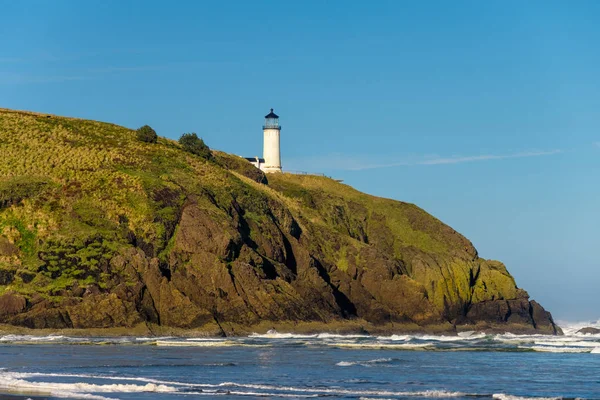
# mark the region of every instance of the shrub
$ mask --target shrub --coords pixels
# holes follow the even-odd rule
[[[0,209],[16,204],[27,198],[33,197],[37,195],[47,188],[50,183],[48,179],[42,177],[22,176],[18,176],[0,179]]]
[[[146,125],[144,125],[137,130],[137,139],[140,141],[148,143],[156,143],[157,141],[157,135],[155,131],[150,126]]]
[[[191,153],[199,156],[207,160],[212,159],[212,154],[209,147],[206,145],[202,139],[198,137],[196,133],[185,133],[180,137],[179,142],[182,146],[184,150]]]

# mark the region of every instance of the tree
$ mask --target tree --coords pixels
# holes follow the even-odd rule
[[[156,143],[158,137],[155,131],[150,126],[146,125],[145,125],[137,129],[137,139],[140,141],[148,143]]]
[[[212,159],[212,154],[209,147],[206,145],[202,139],[198,137],[196,133],[184,133],[179,140],[180,145],[182,145],[183,149],[186,151],[199,156],[207,160]]]

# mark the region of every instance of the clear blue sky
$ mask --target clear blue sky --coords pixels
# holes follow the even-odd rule
[[[521,286],[562,320],[600,319],[600,211],[600,2],[594,1],[318,1],[60,1],[0,1],[0,106],[108,121],[134,128],[150,123],[161,135],[177,139],[182,132],[196,131],[211,147],[246,156],[261,155],[263,117],[272,106],[281,117],[283,166],[289,169],[327,173],[369,193],[416,203],[470,238],[483,256],[504,261]]]

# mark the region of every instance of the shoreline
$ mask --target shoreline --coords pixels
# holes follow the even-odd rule
[[[290,321],[263,321],[257,324],[249,326],[230,323],[210,323],[198,328],[185,328],[167,327],[151,324],[142,323],[132,327],[89,328],[85,329],[35,329],[4,324],[0,324],[0,335],[20,335],[41,336],[58,335],[76,337],[152,337],[169,336],[185,338],[194,338],[245,337],[252,334],[264,334],[273,329],[278,333],[305,334],[331,333],[336,334],[361,334],[368,335],[417,334],[455,336],[462,332],[472,331],[490,334],[501,334],[508,333],[528,335],[536,334],[554,336],[553,332],[542,330],[519,324],[503,324],[483,323],[464,325],[455,325],[448,323],[432,324],[420,326],[414,323],[389,323],[381,325],[374,325],[362,320],[345,320],[326,323],[322,322]]]

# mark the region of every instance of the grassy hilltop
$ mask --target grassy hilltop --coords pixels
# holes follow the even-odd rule
[[[369,196],[325,177],[279,174],[266,176],[239,157],[215,151],[207,158],[185,152],[177,142],[159,137],[157,143],[139,142],[133,130],[107,123],[0,109],[0,323],[31,328],[106,328],[147,329],[155,332],[182,329],[229,334],[279,327],[300,330],[415,330],[494,329],[556,333],[550,314],[520,290],[502,263],[480,259],[470,241],[415,205]]]

